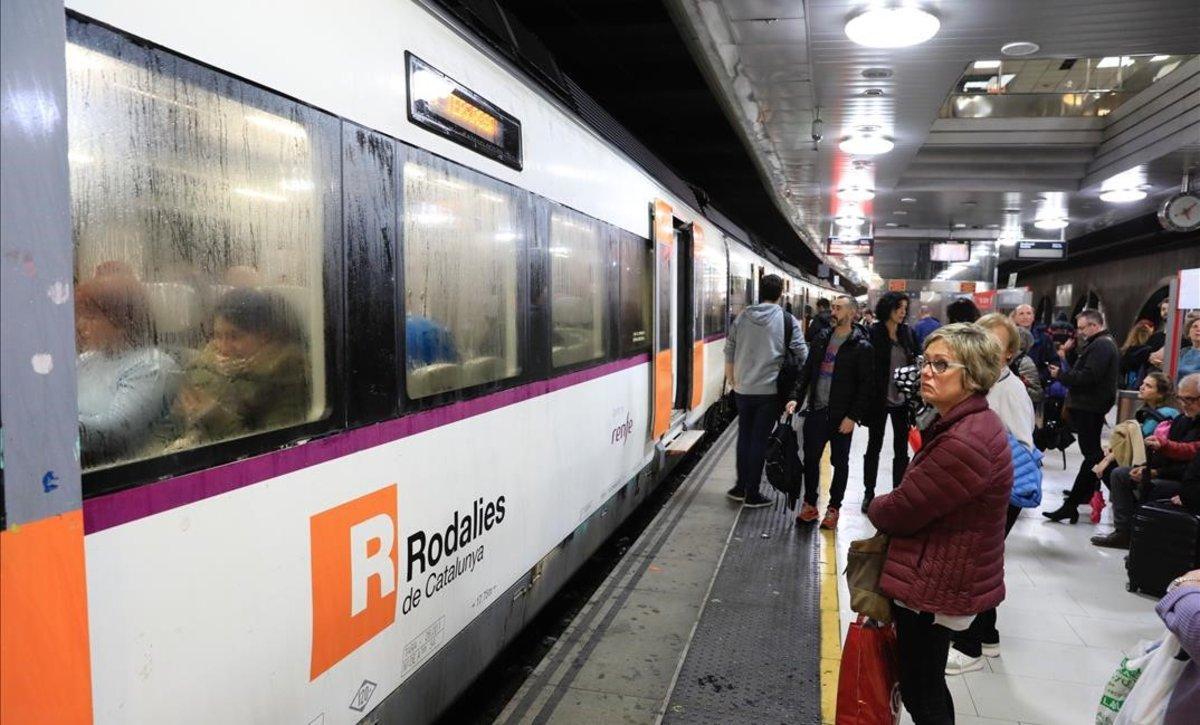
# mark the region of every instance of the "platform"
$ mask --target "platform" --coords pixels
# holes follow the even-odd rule
[[[797,529],[781,498],[773,507],[745,509],[724,495],[734,482],[736,424],[727,429],[678,489],[522,687],[498,720],[503,723],[692,722],[814,722],[820,719],[819,657],[820,641],[817,534]]]
[[[861,512],[861,466],[867,431],[855,430],[850,480],[838,534],[796,528],[781,501],[772,507],[746,511],[723,495],[734,481],[736,424],[720,437],[523,685],[497,723],[670,723],[833,722],[841,641],[852,618],[842,572],[849,542],[874,532]],[[1109,530],[1110,510],[1096,527],[1083,516],[1076,526],[1047,522],[1037,510],[1025,511],[1006,542],[1006,599],[999,612],[1002,657],[985,660],[984,670],[948,678],[960,725],[1054,725],[1092,721],[1102,688],[1128,648],[1163,631],[1150,598],[1124,591],[1124,552],[1092,547],[1087,537]],[[1046,458],[1044,502],[1056,508],[1079,466],[1080,452],[1070,449],[1064,469],[1059,455]],[[885,452],[879,474],[879,493],[888,490],[890,459]],[[827,460],[822,462],[822,510],[829,473]]]

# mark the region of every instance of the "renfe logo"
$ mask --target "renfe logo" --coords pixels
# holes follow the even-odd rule
[[[310,536],[312,580],[313,632],[310,672],[311,681],[392,624],[396,617],[397,531],[397,488],[394,484],[310,517]]]

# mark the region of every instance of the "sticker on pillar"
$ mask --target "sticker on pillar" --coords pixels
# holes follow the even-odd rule
[[[310,537],[312,580],[312,642],[310,679],[314,679],[394,623],[396,612],[397,568],[397,488],[394,484],[310,517]]]

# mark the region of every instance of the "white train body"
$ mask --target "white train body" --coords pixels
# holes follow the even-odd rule
[[[85,499],[87,582],[95,721],[106,723],[193,722],[351,723],[386,701],[386,712],[427,719],[449,703],[669,469],[663,446],[686,427],[696,427],[722,392],[724,337],[702,330],[700,390],[654,437],[654,348],[439,405],[398,410],[395,417],[209,467]],[[722,281],[741,280],[729,307],[738,311],[737,293],[756,294],[758,273],[784,273],[796,311],[827,291],[780,268],[694,210],[539,88],[428,8],[405,0],[356,0],[350,4],[305,0],[289,3],[217,0],[192,6],[141,0],[69,0],[70,12],[290,98],[646,239],[651,236],[648,209],[657,199],[669,205],[677,223],[704,225],[704,248],[717,259]],[[519,171],[415,125],[406,114],[406,50],[520,119],[524,161]],[[667,348],[683,355],[673,308]]]

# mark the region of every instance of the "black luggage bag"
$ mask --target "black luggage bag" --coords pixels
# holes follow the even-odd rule
[[[804,474],[796,432],[793,426],[793,415],[788,414],[777,423],[768,441],[765,469],[768,481],[773,487],[786,495],[787,506],[789,510],[794,509],[796,502],[803,491]]]
[[[1128,577],[1127,590],[1158,596],[1164,595],[1170,582],[1180,575],[1200,566],[1200,518],[1167,501],[1154,501],[1141,506],[1134,515],[1130,550],[1126,562]]]

